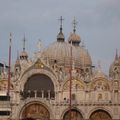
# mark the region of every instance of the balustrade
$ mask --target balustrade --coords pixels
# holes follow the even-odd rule
[[[33,90],[29,90],[27,91],[21,91],[20,94],[23,99],[25,99],[29,97],[30,98],[34,98],[32,97],[37,98],[41,98],[44,99],[42,98],[50,99],[54,99],[55,97],[55,92],[53,91],[47,90],[49,91],[40,90],[42,91]]]

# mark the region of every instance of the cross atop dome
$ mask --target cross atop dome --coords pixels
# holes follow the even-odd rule
[[[81,41],[81,40],[80,36],[75,33],[76,32],[76,28],[77,22],[75,18],[75,16],[72,23],[73,27],[73,31],[74,32],[70,33],[68,40],[69,43],[73,42],[72,43],[73,45],[78,46],[79,46],[79,45]]]
[[[60,32],[62,32],[62,26],[64,18],[63,20],[62,16],[59,17],[61,18],[57,20],[60,20]]]
[[[60,19],[57,20],[60,20],[60,31],[57,36],[57,41],[62,42],[64,42],[64,38],[65,40],[64,35],[62,31],[62,23],[64,19],[63,19],[61,15]]]
[[[75,16],[72,24],[73,24],[73,31],[75,34],[76,30],[76,27],[78,22],[76,21]]]
[[[25,59],[26,61],[28,59],[28,55],[26,51],[25,50],[25,44],[26,40],[25,35],[24,33],[23,44],[23,50],[20,54],[20,59],[23,60]]]

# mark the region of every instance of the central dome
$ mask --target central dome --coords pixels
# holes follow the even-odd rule
[[[61,66],[67,67],[71,66],[71,61],[72,59],[72,64],[74,64],[74,67],[79,68],[81,68],[81,66],[92,66],[92,63],[91,58],[87,50],[79,45],[81,41],[80,37],[75,32],[76,30],[72,31],[74,32],[69,34],[71,35],[68,37],[68,42],[65,41],[64,35],[62,31],[62,25],[61,23],[60,30],[60,31],[57,36],[57,41],[56,41],[51,44],[43,51],[41,56],[42,58],[50,63],[50,65],[52,65],[56,63]]]
[[[46,60],[47,60],[51,63],[49,64],[54,64],[56,61],[58,65],[63,66],[70,66],[71,62],[71,46],[72,48],[72,59],[75,66],[75,67],[79,68],[84,65],[85,66],[92,66],[91,58],[87,50],[84,48],[80,46],[75,46],[68,43],[64,41],[62,42],[57,41],[55,42],[54,42],[47,47],[42,53],[42,57]]]

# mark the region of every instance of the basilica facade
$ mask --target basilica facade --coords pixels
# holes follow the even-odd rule
[[[120,120],[120,57],[117,52],[109,69],[109,75],[104,74],[100,67],[93,66],[92,60],[88,50],[81,44],[81,40],[80,36],[76,33],[76,29],[74,25],[73,32],[70,33],[68,39],[65,40],[61,24],[59,32],[55,41],[43,50],[39,49],[34,55],[33,59],[29,59],[29,56],[24,46],[20,54],[18,54],[16,61],[11,67],[11,71],[10,76],[11,76],[10,83],[10,97],[7,96],[7,91],[8,77],[6,68],[1,63],[0,72],[0,120],[9,120],[7,119],[16,120],[21,120],[25,118],[32,118],[36,120],[98,120]]]

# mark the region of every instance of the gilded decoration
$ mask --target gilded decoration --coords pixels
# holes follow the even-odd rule
[[[64,116],[63,120],[71,120],[69,119],[74,120],[83,120],[83,118],[81,114],[76,110],[71,110],[71,119],[70,116],[70,112],[68,111]]]
[[[84,88],[85,88],[83,83],[81,81],[74,79],[72,81],[72,86],[71,84],[72,90],[84,90]],[[63,87],[63,90],[66,90],[64,91],[69,90],[70,85],[70,81],[69,80],[67,81],[66,82]]]
[[[100,90],[107,91],[110,89],[109,86],[109,84],[104,80],[100,79],[98,80],[97,80],[91,84],[91,89],[95,90],[96,92],[96,90],[99,91],[99,90],[102,91]]]
[[[35,68],[37,69],[44,68],[44,64],[43,63],[39,58],[34,65]]]
[[[0,80],[0,91],[7,90],[8,86],[8,80]],[[11,83],[10,89],[13,89],[13,85]]]
[[[50,115],[48,111],[43,105],[37,103],[33,103],[35,104],[32,104],[26,107],[23,112],[22,115],[23,118],[34,118],[38,120],[45,119],[43,120],[48,120],[50,117]]]
[[[101,110],[96,110],[98,111],[93,112],[91,116],[90,115],[90,120],[112,120],[111,116],[105,111]]]

